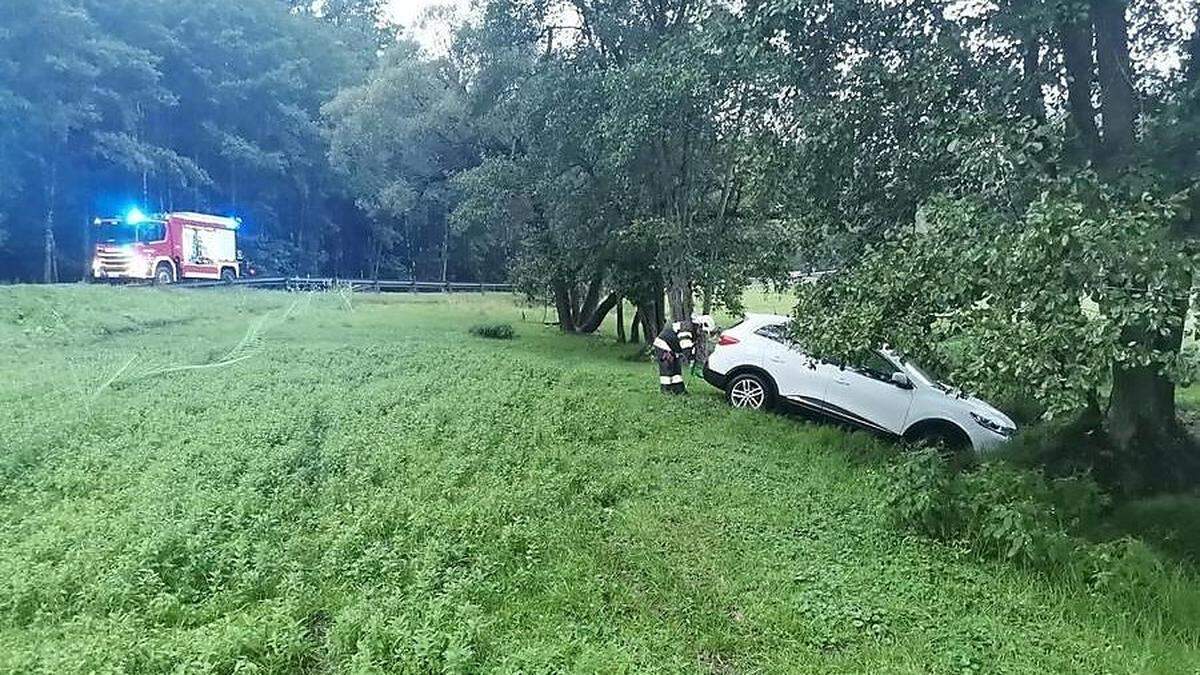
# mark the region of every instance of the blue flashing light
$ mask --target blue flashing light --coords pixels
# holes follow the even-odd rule
[[[126,215],[125,220],[128,225],[135,225],[143,223],[148,220],[147,216],[138,208],[134,206]]]

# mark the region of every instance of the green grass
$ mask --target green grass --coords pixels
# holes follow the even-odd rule
[[[781,417],[730,411],[715,392],[694,380],[689,398],[662,398],[652,365],[623,358],[632,350],[607,336],[563,337],[541,325],[541,309],[520,309],[503,297],[308,296],[266,292],[0,287],[0,670],[15,672],[479,672],[1131,672],[1196,673],[1200,667],[1195,628],[1156,624],[1134,608],[896,531],[881,506],[884,446],[871,438]],[[519,336],[513,341],[479,340],[467,328],[490,322],[513,322]]]

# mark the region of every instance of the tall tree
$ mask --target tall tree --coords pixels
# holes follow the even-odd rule
[[[834,64],[831,75],[800,66],[781,65],[805,102],[793,113],[803,161],[811,155],[854,199],[830,201],[836,190],[813,188],[817,177],[801,182],[798,195],[815,207],[814,229],[851,230],[854,244],[842,257],[843,272],[829,282],[806,290],[797,309],[797,327],[813,347],[844,358],[884,342],[947,365],[966,384],[985,387],[1022,385],[1055,411],[1086,404],[1103,409],[1104,429],[1116,460],[1093,457],[1130,491],[1176,484],[1200,467],[1175,421],[1173,378],[1179,376],[1181,337],[1192,281],[1194,246],[1177,225],[1193,179],[1166,180],[1155,158],[1172,144],[1148,141],[1145,130],[1190,89],[1179,78],[1140,87],[1149,69],[1131,60],[1131,53],[1158,54],[1169,40],[1149,40],[1132,49],[1129,18],[1147,26],[1145,4],[1131,9],[1121,1],[1008,3],[955,15],[922,5],[882,6],[852,0],[837,3],[844,21],[834,34],[822,29],[824,18],[840,13],[784,9],[779,3],[758,3],[751,11],[758,39]],[[1044,44],[1035,61],[1024,45]],[[1106,407],[1097,402],[1103,389],[1111,391]],[[874,125],[858,121],[864,113],[878,120]],[[957,344],[956,355],[939,346]]]

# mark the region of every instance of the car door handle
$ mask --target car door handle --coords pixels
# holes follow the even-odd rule
[[[850,386],[851,383],[849,381],[840,379],[835,379],[835,383],[842,386]]]
[[[777,356],[773,356],[769,358],[769,360],[774,363],[785,363],[785,359],[783,357]]]

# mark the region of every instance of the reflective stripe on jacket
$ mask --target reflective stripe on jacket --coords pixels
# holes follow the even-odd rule
[[[653,343],[654,347],[659,350],[681,355],[690,355],[694,344],[692,332],[683,328],[683,323],[676,322],[665,326]]]

